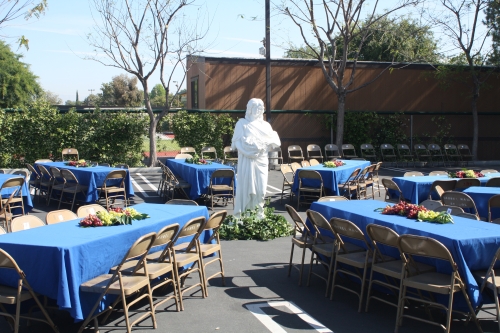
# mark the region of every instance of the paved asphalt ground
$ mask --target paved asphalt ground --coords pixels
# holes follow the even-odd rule
[[[305,264],[303,285],[298,287],[298,270],[292,270],[291,278],[287,276],[288,264],[291,246],[290,237],[268,241],[223,241],[223,254],[227,285],[223,286],[220,277],[209,281],[208,297],[203,299],[200,292],[196,292],[185,299],[185,312],[176,312],[173,302],[156,314],[158,327],[156,332],[323,332],[393,332],[396,315],[395,308],[375,300],[371,302],[369,312],[357,312],[357,296],[341,289],[336,289],[333,301],[324,297],[326,283],[312,276],[310,286],[306,286],[309,265]],[[149,170],[133,173],[135,195],[134,204],[142,202],[162,203],[155,190],[161,176],[159,172],[144,172]],[[280,204],[282,177],[280,172],[272,170],[269,174],[268,195],[274,208],[290,220],[285,211],[284,204],[289,202],[287,197]],[[80,326],[66,312],[50,310],[51,315],[62,333],[77,332]],[[406,319],[399,331],[405,333],[430,332],[442,332],[441,328]],[[405,171],[418,170],[427,174],[433,170],[443,170],[444,168],[410,168],[382,167],[380,173],[382,177],[402,176]],[[467,325],[462,316],[456,314],[452,324],[452,331],[457,333],[478,331],[473,322]],[[101,332],[127,331],[117,326],[124,324],[122,316],[115,315],[101,328]],[[34,322],[29,327],[24,320],[21,325],[20,332],[34,332],[38,333],[53,332],[46,324]],[[498,326],[489,313],[481,311],[480,316],[485,318],[481,322],[484,332],[498,332]],[[35,208],[31,213],[44,219],[46,212],[58,208],[53,206],[46,206],[43,200],[39,202],[35,199]],[[151,320],[146,318],[133,332],[153,332]],[[0,333],[9,332],[9,328],[5,320],[0,318]],[[498,169],[499,166],[485,166],[469,167],[477,170],[489,168]],[[434,320],[444,320],[444,316],[438,312],[434,312]],[[227,207],[217,206],[215,210],[228,209],[231,215],[232,205]],[[300,253],[297,249],[293,261],[299,263]],[[300,214],[305,218],[306,206],[301,206]],[[143,309],[148,306],[144,303],[139,303],[138,307]],[[421,315],[421,309],[415,308],[414,313]],[[379,295],[389,300],[395,299],[387,295]],[[314,267],[315,270],[324,272],[323,267]],[[382,201],[384,193],[375,198]],[[196,281],[196,276],[186,281]],[[307,264],[310,257],[308,252],[306,256]],[[28,280],[37,278],[28,275]],[[93,332],[89,328],[84,332]]]

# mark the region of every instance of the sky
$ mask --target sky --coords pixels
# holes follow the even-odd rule
[[[77,90],[80,102],[91,93],[99,93],[102,83],[110,82],[113,76],[127,73],[120,69],[105,66],[95,61],[84,59],[93,54],[93,47],[88,44],[87,36],[100,21],[91,8],[93,1],[73,0],[48,0],[49,7],[45,14],[38,19],[25,20],[21,18],[4,25],[0,31],[0,38],[5,39],[15,52],[23,55],[22,61],[30,65],[32,72],[38,76],[42,88],[58,95],[64,101],[75,100]],[[203,42],[205,46],[205,55],[219,57],[231,57],[262,58],[259,52],[265,32],[264,9],[264,0],[207,0],[200,6],[192,7],[184,14],[189,18],[194,18],[196,13],[202,13],[209,23],[208,33]],[[298,46],[303,44],[297,29],[290,20],[277,13],[272,2],[271,23],[271,58],[281,58],[290,42]],[[17,39],[23,35],[29,40],[29,50],[17,47]],[[393,4],[396,0],[381,0],[379,5],[382,10]],[[178,70],[172,79],[179,84],[182,80],[183,73]],[[158,75],[151,79],[149,86],[151,87],[160,82]],[[185,88],[185,82],[180,88]],[[278,4],[282,0],[275,0]]]

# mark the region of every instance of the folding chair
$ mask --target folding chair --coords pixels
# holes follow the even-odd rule
[[[60,332],[51,319],[28,282],[27,277],[23,270],[18,265],[16,261],[4,250],[0,248],[0,272],[7,273],[6,271],[12,271],[16,272],[18,276],[16,288],[3,285],[0,285],[0,316],[10,318],[14,324],[14,332],[18,333],[20,324],[20,319],[34,320],[48,324],[54,332]],[[21,315],[21,303],[31,299],[35,301],[37,306],[41,311],[45,319]],[[7,313],[2,304],[15,305],[16,311],[14,315]]]
[[[427,147],[429,152],[431,156],[431,160],[433,161],[437,160],[439,162],[440,159],[445,167],[446,167],[446,163],[445,158],[440,146],[436,144],[429,144]]]
[[[185,153],[180,153],[182,154],[178,154],[173,158],[176,159],[188,159],[193,158],[193,156],[189,154]]]
[[[127,175],[127,170],[113,170],[108,173],[101,187],[98,188],[99,192],[98,200],[100,201],[102,197],[103,199],[107,210],[109,210],[111,206],[115,204],[115,199],[122,199],[124,206],[127,207],[127,198],[125,186],[125,179]]]
[[[405,201],[404,195],[399,187],[392,179],[384,178],[383,177],[382,182],[382,183],[385,189],[385,202],[388,202],[397,203],[401,201]],[[388,190],[392,190],[394,191],[397,198],[392,196],[395,196]]]
[[[455,186],[455,190],[463,190],[468,188],[472,186],[481,186],[481,183],[479,179],[475,178],[461,178],[463,179],[458,179],[456,184]]]
[[[235,177],[234,170],[230,169],[219,169],[212,173],[209,186],[208,193],[210,195],[211,207],[213,211],[213,206],[214,198],[222,198],[226,206],[229,199],[233,200],[232,201],[234,210],[234,181]],[[216,184],[217,180],[221,180],[222,179],[229,180],[229,185],[223,184]]]
[[[292,169],[289,165],[285,164],[282,164],[280,168],[281,172],[283,176],[282,190],[281,195],[281,203],[282,203],[284,191],[285,191],[285,187],[290,189],[290,201],[292,196],[292,192],[291,190],[294,182],[293,177],[294,173]]]
[[[341,201],[348,201],[350,200],[343,196],[324,196],[319,199],[318,198],[318,202],[324,202]]]
[[[417,159],[419,162],[423,162],[430,163],[432,160],[432,156],[429,152],[426,146],[422,144],[416,144],[415,146],[414,144],[414,149],[415,155]]]
[[[309,162],[310,161],[305,160],[303,161],[301,161],[301,166],[302,168],[311,166]]]
[[[77,217],[80,218],[88,217],[90,215],[96,215],[97,212],[102,211],[106,211],[106,209],[102,206],[98,204],[90,204],[88,205],[80,206],[77,211]]]
[[[80,291],[90,293],[98,293],[100,294],[94,306],[87,317],[82,324],[78,332],[81,333],[93,319],[94,326],[94,330],[98,332],[98,322],[97,317],[107,312],[104,322],[120,301],[123,303],[127,331],[131,333],[131,327],[151,315],[154,329],[157,329],[151,288],[148,270],[148,266],[144,264],[145,259],[156,238],[156,233],[152,232],[142,236],[134,242],[118,266],[114,267],[111,274],[103,274],[81,284]],[[149,304],[149,309],[144,311],[145,313],[130,324],[129,312],[130,308],[143,299],[147,299]],[[95,314],[103,298],[107,294],[116,295],[116,300],[105,311]],[[132,268],[126,262],[136,259],[135,264]],[[127,297],[135,295],[134,301],[127,302]],[[136,295],[143,289],[143,293]]]
[[[370,161],[376,162],[377,160],[377,155],[374,148],[372,144],[361,144],[360,149],[362,157]]]
[[[495,302],[496,317],[500,331],[500,305],[499,301],[500,291],[500,269],[495,268],[497,261],[500,260],[500,247],[496,252],[492,259],[490,266],[487,270],[474,271],[472,272],[477,281],[480,283],[480,294],[484,294],[485,289],[489,289],[493,294],[493,298]],[[480,305],[476,312],[477,313],[482,309],[484,309],[482,305]]]
[[[34,196],[36,196],[37,191],[40,191],[40,184],[41,178],[40,180],[40,175],[35,168],[31,164],[27,163],[26,164],[26,165],[30,173],[30,177],[29,181],[30,189],[33,189]]]
[[[37,166],[40,172],[40,181],[39,196],[41,196],[42,192],[45,192],[45,198],[48,204],[49,200],[49,196],[51,189],[52,180],[52,176],[51,173],[42,165],[40,164]]]
[[[402,162],[406,162],[407,164],[406,163],[407,167],[409,165],[409,161],[413,162],[413,166],[415,166],[414,156],[410,149],[408,145],[404,144],[398,144],[396,145],[399,157],[399,160]]]
[[[302,167],[301,164],[300,164],[296,162],[292,162],[290,165],[291,168],[294,174],[294,177],[297,172],[297,170],[301,168]]]
[[[320,146],[319,146],[315,144],[311,144],[307,146],[307,159],[310,160],[313,158],[316,159],[321,159],[321,161],[323,161],[323,157],[322,152]]]
[[[129,167],[127,164],[126,164],[117,164],[116,163],[115,168],[123,169],[127,169],[128,171]]]
[[[408,172],[405,172],[403,176],[404,177],[412,177],[419,176],[423,176],[425,175],[421,172],[417,171],[412,171]]]
[[[492,222],[492,208],[500,208],[500,194],[496,194],[498,195],[493,195],[488,201],[488,221],[491,222]]]
[[[288,153],[288,162],[291,163],[291,162],[296,160],[299,161],[303,161],[304,159],[302,148],[298,145],[291,145],[287,147]]]
[[[201,150],[201,158],[204,159],[212,161],[216,159],[217,159],[217,152],[215,148],[216,147],[203,147]],[[205,156],[209,155],[208,156],[208,157]]]
[[[356,158],[358,157],[356,153],[355,147],[351,144],[344,144],[341,146],[342,150],[342,155],[343,155],[345,159],[349,159]],[[346,152],[347,150],[347,154]]]
[[[453,298],[455,293],[461,291],[467,303],[471,315],[479,329],[481,331],[475,312],[470,302],[465,285],[460,276],[457,265],[448,249],[440,242],[431,238],[413,235],[401,235],[398,242],[398,247],[401,253],[401,257],[405,265],[404,276],[398,304],[398,313],[396,322],[395,333],[397,333],[402,323],[404,317],[410,318],[441,327],[445,332],[449,333],[452,313]],[[403,304],[407,301],[413,301],[430,305],[445,311],[447,316],[445,325],[404,313],[405,308]],[[435,272],[419,272],[417,271],[410,275],[410,268],[413,261],[413,256],[432,258],[444,263],[448,263],[452,273],[447,274]],[[410,288],[449,296],[448,306],[443,305],[434,301],[421,298],[412,297],[407,295],[407,288]]]
[[[443,192],[449,191],[453,191],[455,188],[457,181],[455,180],[435,180],[431,185],[428,196],[428,200],[432,200],[432,193],[437,192],[439,196],[439,200],[440,199]],[[440,187],[440,191],[439,192],[435,189],[439,186]]]
[[[14,197],[7,199],[2,199],[0,195],[0,209],[4,207],[7,203],[9,201],[8,209],[10,214],[15,209],[19,209],[21,212],[21,214],[13,214],[12,217],[25,215],[23,196],[22,195],[22,188],[25,183],[25,179],[21,177],[16,177],[14,178],[10,178],[6,179],[0,188],[0,192],[7,189],[10,191],[14,192]]]
[[[308,170],[300,169],[298,172],[298,182],[299,184],[297,198],[297,209],[299,209],[301,201],[301,197],[308,198],[320,198],[324,195],[323,181],[320,173],[316,171],[312,170]],[[306,178],[310,182],[319,182],[319,186],[307,185],[303,183]]]
[[[466,208],[473,211],[479,218],[476,206],[473,200],[470,196],[465,193],[461,192],[450,191],[444,193],[441,198],[443,205],[454,206],[462,208]]]
[[[472,161],[473,157],[473,155],[470,150],[469,146],[465,144],[458,144],[457,147],[458,150],[463,161],[464,161],[468,164],[469,161]]]
[[[387,143],[385,143],[380,145],[380,150],[382,158],[382,161],[387,162],[391,161],[391,160],[396,163],[396,167],[398,165],[397,156],[392,145]]]
[[[195,148],[191,147],[181,147],[180,152],[182,154],[191,154],[195,155],[197,154]]]
[[[71,209],[72,211],[76,200],[77,193],[78,194],[86,195],[85,194],[87,191],[88,187],[80,184],[75,176],[70,170],[64,169],[60,171],[64,181],[64,185],[61,194],[58,208],[59,210],[62,200],[64,193],[73,194],[72,200],[70,201],[71,205]]]
[[[333,144],[327,144],[324,149],[325,151],[325,160],[329,159],[329,160],[333,159],[342,158],[342,154],[337,145]]]
[[[309,160],[310,166],[313,166],[321,164],[318,162],[320,161],[318,161],[315,159],[311,159]]]
[[[65,183],[64,178],[61,173],[60,169],[56,167],[50,167],[50,171],[52,176],[51,178],[50,191],[48,198],[47,205],[50,205],[51,200],[59,201],[60,203],[62,190],[64,189]],[[54,190],[57,196],[55,199],[53,195],[54,194]]]
[[[357,191],[358,187],[358,175],[360,174],[361,170],[360,168],[356,168],[351,174],[348,178],[343,184],[339,184],[339,192],[341,192],[343,196],[345,196],[349,199],[353,198],[352,197],[352,193],[353,191]],[[348,195],[347,197],[346,195],[346,191]],[[358,195],[356,192],[356,196],[358,197]]]
[[[71,160],[79,160],[79,154],[77,149],[73,148],[64,148],[62,151],[62,161]],[[73,156],[73,158],[66,159],[65,157],[71,157],[69,156]],[[75,157],[76,155],[76,159]]]
[[[373,186],[375,191],[379,193],[379,197],[381,196],[380,192],[379,171],[383,162],[379,162],[375,164],[375,167],[372,173]],[[375,184],[377,185],[376,190],[375,188]]]
[[[314,242],[314,238],[309,229],[305,223],[293,207],[289,205],[285,205],[286,209],[288,213],[295,225],[294,232],[290,242],[292,242],[290,258],[288,270],[288,276],[290,276],[292,267],[296,268],[299,272],[299,280],[298,284],[300,287],[302,280],[303,272],[306,249],[311,249]],[[294,247],[296,246],[302,250],[301,264],[299,265],[293,264]]]
[[[237,162],[238,160],[238,153],[237,149],[232,149],[232,147],[230,146],[225,146],[223,150],[224,157],[224,161],[230,161]]]
[[[431,200],[425,200],[419,204],[422,206],[428,209],[429,210],[433,210],[433,211],[438,208],[442,206],[442,205],[441,201]]]
[[[59,223],[77,219],[78,217],[76,214],[69,210],[65,209],[61,210],[59,210],[48,212],[45,219],[47,225]]]
[[[445,176],[449,175],[447,174],[449,173],[445,171],[441,171],[437,170],[439,171],[431,171],[429,174],[429,176],[446,175]]]
[[[456,146],[457,145],[449,144],[445,144],[444,147],[444,152],[448,161],[449,161],[450,165],[455,160],[458,166],[462,160],[462,158]]]
[[[15,218],[11,221],[10,232],[14,232],[31,229],[45,226],[45,224],[42,220],[37,217],[33,215],[26,215]]]
[[[5,204],[1,207],[0,208],[0,223],[2,223],[5,230],[10,231],[10,225],[13,218],[12,213],[8,212],[10,205],[10,203],[14,197],[15,193],[15,191],[14,190],[6,200]]]

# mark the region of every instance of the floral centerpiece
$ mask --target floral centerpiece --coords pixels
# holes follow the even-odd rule
[[[334,168],[339,167],[345,165],[344,161],[336,160],[334,161],[327,161],[323,163],[323,166],[327,168]]]
[[[462,169],[462,170],[454,172],[449,172],[448,176],[450,177],[448,178],[479,178],[484,177],[484,174],[480,173],[482,172],[477,172],[472,170]]]
[[[112,208],[108,211],[99,211],[94,215],[90,215],[81,220],[79,224],[82,227],[98,227],[102,226],[125,225],[131,225],[133,220],[142,220],[150,217],[149,215],[137,212],[135,209],[129,207],[124,209],[122,208]]]
[[[445,212],[436,212],[428,209],[422,206],[417,205],[401,201],[393,206],[388,205],[384,208],[379,208],[375,211],[381,211],[382,214],[391,215],[396,215],[405,216],[410,219],[416,219],[420,222],[425,221],[439,223],[444,224],[449,223],[453,223],[453,218],[449,213]]]
[[[74,167],[87,167],[90,165],[83,159],[82,159],[75,161],[71,161],[65,162],[65,166],[66,165]]]
[[[199,156],[195,154],[193,158],[189,158],[185,159],[185,162],[191,164],[206,165],[211,164],[211,161],[208,161],[205,159],[200,158]]]

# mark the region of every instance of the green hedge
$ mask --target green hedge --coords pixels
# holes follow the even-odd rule
[[[90,113],[77,113],[73,110],[65,114],[61,114],[47,103],[42,101],[36,101],[31,106],[23,108],[20,112],[8,113],[0,110],[0,167],[7,168],[13,168],[24,167],[25,163],[32,163],[36,160],[44,158],[60,159],[62,148],[72,147],[78,149],[80,158],[109,164],[125,163],[131,166],[141,165],[142,155],[142,145],[143,137],[147,134],[148,118],[142,114],[128,114],[124,112],[109,113],[97,111]]]

